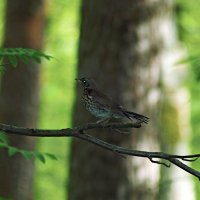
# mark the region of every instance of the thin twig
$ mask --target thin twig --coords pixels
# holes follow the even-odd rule
[[[167,163],[156,160],[155,160],[151,157],[149,157],[149,160],[153,163],[155,163],[163,165],[166,167],[170,167],[170,164],[167,164]]]

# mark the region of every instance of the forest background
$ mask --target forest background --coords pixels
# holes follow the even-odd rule
[[[40,105],[38,125],[39,128],[57,129],[67,127],[71,127],[72,119],[72,110],[75,97],[75,81],[77,70],[77,52],[79,36],[80,20],[80,8],[81,4],[80,0],[62,0],[58,2],[55,0],[50,0],[46,6],[46,17],[44,37],[44,47],[42,51],[56,58],[49,61],[43,61],[41,65],[42,69],[40,99]],[[200,61],[199,56],[200,49],[199,45],[200,41],[200,25],[198,20],[200,17],[200,13],[198,10],[200,6],[200,1],[196,1],[176,0],[174,13],[177,29],[177,36],[179,41],[187,53],[187,59],[180,61],[187,65],[188,75],[183,84],[190,94],[191,122],[192,131],[188,142],[191,153],[197,153],[199,149],[199,134],[200,126],[199,122],[200,116],[200,106],[199,102],[200,94],[200,70],[199,65]],[[36,160],[36,171],[34,179],[34,199],[66,199],[66,187],[68,180],[68,164],[70,153],[70,145],[71,139],[61,138],[40,138],[37,147],[37,151],[54,153],[57,157],[58,161],[48,159],[45,165]],[[5,10],[5,1],[0,1],[0,22],[4,22]],[[194,180],[196,199],[200,199],[200,191],[196,179]],[[0,41],[3,42],[4,23],[0,23]],[[200,164],[197,162],[193,164],[195,168],[200,168]],[[57,188],[63,188],[58,190]]]

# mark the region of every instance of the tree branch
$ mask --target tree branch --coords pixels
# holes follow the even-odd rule
[[[192,162],[196,160],[200,157],[200,154],[188,155],[177,155],[169,154],[161,152],[151,152],[135,150],[125,148],[108,143],[95,137],[88,134],[83,134],[85,131],[93,129],[104,129],[109,128],[113,129],[136,128],[140,128],[142,124],[136,123],[112,123],[104,124],[90,123],[79,127],[73,128],[69,128],[57,130],[39,129],[26,128],[13,126],[12,125],[0,124],[0,131],[9,134],[22,135],[26,136],[43,137],[74,137],[94,144],[100,147],[118,154],[123,156],[123,157],[127,155],[131,156],[142,157],[147,158],[153,163],[161,164],[167,167],[171,165],[161,160],[164,160],[175,165],[194,176],[200,179],[200,172],[183,163],[182,161]]]

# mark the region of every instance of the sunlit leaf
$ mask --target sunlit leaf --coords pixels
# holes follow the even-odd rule
[[[58,159],[54,154],[46,153],[45,154],[46,156],[53,160],[58,160]]]
[[[44,154],[40,153],[36,153],[35,156],[36,158],[44,164],[45,164],[46,160]]]

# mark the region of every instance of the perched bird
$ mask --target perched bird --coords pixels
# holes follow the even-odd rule
[[[75,79],[80,82],[84,89],[82,99],[85,105],[87,110],[93,115],[99,118],[100,118],[99,123],[106,121],[107,121],[112,118],[123,118],[134,119],[134,118],[139,121],[137,122],[144,123],[148,123],[149,118],[145,116],[129,111],[125,109],[120,105],[111,99],[105,94],[101,91],[98,88],[94,80],[90,78],[82,78],[78,79]]]

